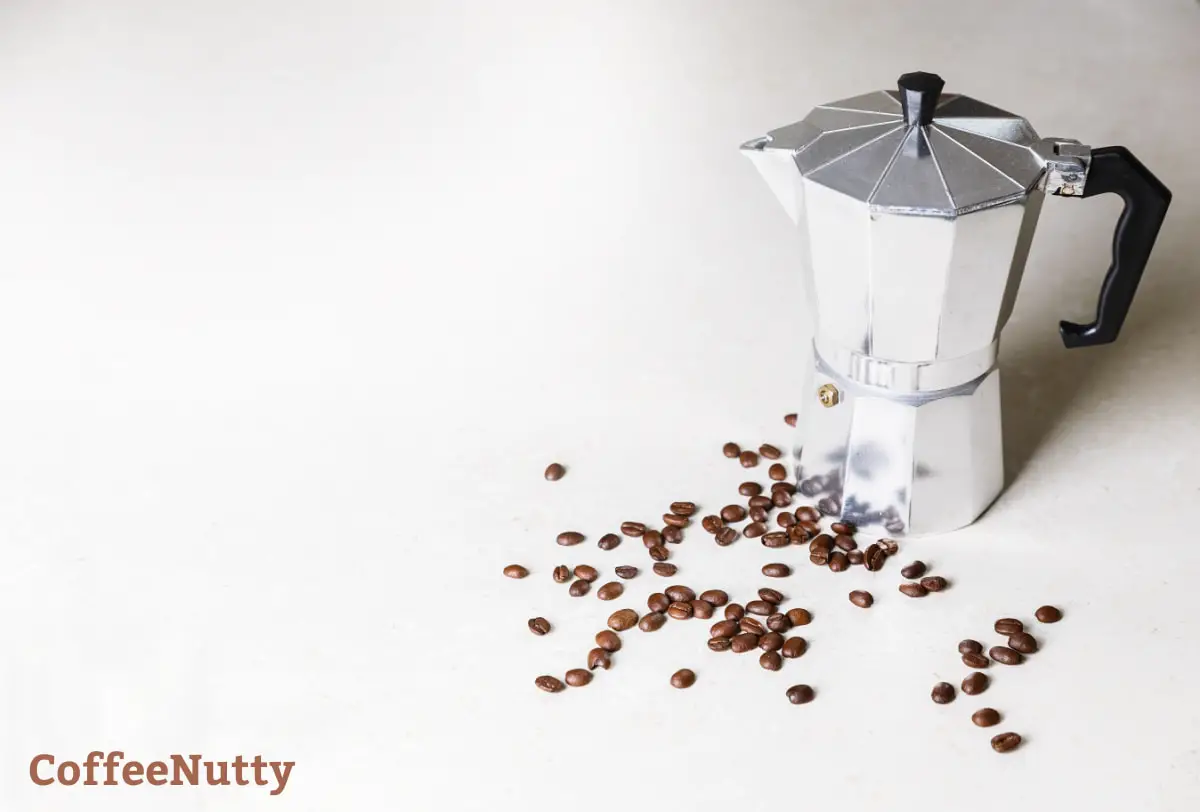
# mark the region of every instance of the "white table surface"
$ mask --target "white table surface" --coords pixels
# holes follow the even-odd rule
[[[1200,805],[1200,704],[1197,700],[1200,467],[1196,137],[1200,10],[1189,0],[1010,2],[323,2],[26,2],[0,7],[0,639],[0,806],[7,810],[245,810],[964,809],[1190,810]],[[1040,132],[1129,147],[1175,191],[1175,202],[1119,343],[1101,349],[1064,351],[1056,321],[1091,313],[1107,259],[1117,201],[1048,202],[1001,355],[1010,488],[971,529],[902,546],[954,582],[949,591],[917,602],[896,594],[897,568],[836,576],[804,566],[780,588],[814,613],[808,654],[776,673],[705,648],[707,622],[673,623],[653,636],[636,632],[591,686],[552,697],[533,689],[533,677],[578,666],[608,614],[667,582],[645,573],[616,605],[568,597],[549,577],[555,563],[650,564],[636,540],[605,554],[593,542],[625,519],[651,519],[677,498],[712,509],[733,500],[744,472],[719,454],[723,441],[787,443],[810,326],[796,271],[798,246],[784,214],[736,145],[827,101],[890,85],[908,70],[936,70],[957,90],[1027,115]],[[297,761],[287,789],[34,787],[27,766],[37,752],[81,760],[95,748],[149,761],[178,752],[228,759],[239,753]],[[995,668],[988,693],[937,707],[927,697],[933,682],[962,680],[955,642],[1052,601],[1067,613],[1062,624],[1037,630],[1045,648],[1020,669]],[[722,550],[695,528],[675,553],[679,582],[748,595],[762,563],[787,556],[746,541]],[[1027,743],[1000,757],[968,716],[986,703]],[[783,690],[802,681],[819,691],[812,705],[791,707]],[[565,528],[587,533],[587,545],[564,551],[553,540]],[[524,626],[533,614],[552,619],[554,633],[537,639]],[[680,666],[699,674],[688,692],[666,684]],[[870,612],[846,602],[854,587],[877,593]],[[558,484],[540,476],[551,459],[571,468]],[[533,570],[525,582],[500,577],[512,561]]]

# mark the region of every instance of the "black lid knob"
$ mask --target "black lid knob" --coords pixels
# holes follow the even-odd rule
[[[938,75],[924,72],[915,72],[902,75],[898,80],[899,94],[906,126],[928,125],[932,123],[939,97],[945,83]]]

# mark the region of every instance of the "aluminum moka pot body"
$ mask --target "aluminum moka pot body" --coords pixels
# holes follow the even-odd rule
[[[920,72],[901,77],[897,91],[879,91],[815,108],[804,120],[743,144],[742,151],[753,161],[803,234],[802,274],[815,317],[812,364],[802,406],[798,488],[828,514],[863,525],[880,525],[892,534],[942,532],[971,524],[1001,492],[1004,480],[997,340],[1011,313],[1045,194],[1077,198],[1114,190],[1127,201],[1095,322],[1061,325],[1067,347],[1106,343],[1116,338],[1171,195],[1125,148],[1091,149],[1071,139],[1041,139],[1025,119],[965,96],[943,93],[940,77]]]

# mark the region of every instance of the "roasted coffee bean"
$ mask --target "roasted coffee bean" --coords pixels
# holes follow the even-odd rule
[[[608,670],[611,666],[611,660],[608,653],[604,649],[598,648],[594,648],[589,651],[587,660],[588,664],[588,668],[594,670],[598,668]]]
[[[792,545],[802,545],[808,543],[811,536],[803,526],[798,523],[788,528],[788,537]],[[790,514],[782,514],[785,515],[792,515]]]
[[[793,626],[798,627],[808,625],[812,620],[811,615],[808,610],[801,608],[793,608],[786,613],[786,616]]]
[[[815,523],[819,522],[821,517],[819,512],[814,508],[810,506],[803,506],[796,509],[795,516],[799,522],[806,522]]]
[[[720,514],[721,519],[726,522],[731,523],[739,522],[745,519],[747,514],[746,509],[739,505],[732,504],[726,506],[721,509]]]
[[[574,574],[576,578],[586,581],[595,581],[598,577],[598,572],[594,567],[587,565],[579,565],[574,568]]]
[[[671,686],[680,689],[685,689],[690,687],[695,684],[696,677],[695,673],[689,669],[680,669],[673,674],[670,679]]]
[[[613,631],[609,630],[602,630],[595,635],[595,642],[598,647],[608,652],[615,652],[620,650],[622,644],[620,636]],[[610,625],[612,625],[611,618],[610,619]]]
[[[761,539],[761,543],[767,548],[776,549],[789,546],[790,542],[786,533],[777,531],[764,534]]]
[[[533,634],[540,636],[545,635],[551,631],[551,625],[548,620],[542,617],[536,617],[528,620],[528,627]]]
[[[741,452],[740,447],[735,443],[729,442],[724,445],[722,450],[724,455],[728,458],[735,458],[739,456]]]
[[[982,653],[983,649],[982,644],[972,639],[963,639],[958,645],[958,652],[961,654],[975,653],[977,654]]]
[[[833,522],[830,526],[831,531],[835,534],[852,535],[857,532],[857,528],[852,522],[844,521]]]
[[[983,708],[972,714],[971,720],[976,726],[983,727],[990,727],[998,724],[1001,718],[999,712],[991,708]]]
[[[806,534],[809,539],[815,538],[821,534],[819,523],[802,520],[798,520],[798,524],[801,530]]]
[[[778,578],[791,576],[791,569],[787,564],[779,563],[771,563],[763,566],[761,571],[764,576]]]
[[[990,681],[987,675],[981,672],[976,671],[965,677],[961,684],[961,689],[965,695],[976,695],[981,693],[986,690],[989,685]]]
[[[1016,665],[1021,664],[1024,660],[1024,656],[1020,653],[1006,646],[993,646],[988,652],[991,659],[1005,665]]]
[[[862,550],[855,549],[847,552],[846,555],[849,562],[852,566],[862,565],[864,562],[864,554]]]
[[[991,739],[991,746],[996,752],[1003,753],[1016,749],[1021,744],[1021,738],[1018,734],[1011,732],[1008,732],[997,735]]]
[[[687,527],[690,523],[690,519],[684,515],[679,515],[672,513],[665,513],[662,517],[664,524],[674,527],[681,528]]]
[[[694,514],[697,510],[695,503],[684,501],[671,502],[670,508],[670,512],[677,515],[686,517]]]
[[[873,543],[864,550],[864,565],[868,571],[877,571],[881,569],[886,561],[887,556],[882,547],[877,543]]]
[[[610,628],[618,632],[630,629],[638,623],[638,613],[632,609],[627,608],[614,612],[609,618],[607,623]]]
[[[793,659],[801,656],[807,651],[807,641],[802,637],[794,637],[786,638],[782,646],[781,653],[784,658]]]
[[[563,691],[566,687],[562,681],[555,677],[546,675],[535,678],[535,685],[540,689],[544,691],[553,693]]]
[[[901,569],[901,575],[905,578],[915,580],[921,578],[926,572],[926,566],[923,561],[916,560]]]
[[[851,536],[843,534],[839,534],[834,537],[834,544],[840,549],[844,551],[848,551],[857,549],[857,543]]]
[[[591,682],[593,675],[588,669],[576,669],[568,670],[565,675],[565,681],[567,685],[574,687],[581,687],[586,685]]]
[[[899,585],[899,591],[909,597],[916,598],[924,597],[928,594],[928,590],[918,582],[907,582]]]
[[[551,575],[556,583],[565,583],[571,579],[572,573],[570,569],[564,565],[560,565],[555,567]]]
[[[794,427],[797,425],[798,417],[798,413],[789,413],[784,416],[785,423],[790,426]]]
[[[555,462],[546,467],[544,474],[544,478],[548,481],[556,481],[562,478],[566,474],[566,469],[560,464]]]
[[[753,522],[743,529],[743,534],[748,538],[756,538],[762,536],[766,533],[766,526],[761,522]]]
[[[522,579],[529,575],[529,571],[524,567],[517,564],[513,564],[505,567],[502,573],[507,577],[515,579]]]
[[[736,653],[744,653],[752,650],[757,647],[759,636],[751,633],[742,632],[735,636],[731,640],[731,650]]]
[[[661,532],[657,530],[649,529],[644,532],[642,536],[643,543],[646,548],[649,549],[663,544],[663,538]]]
[[[672,601],[666,594],[656,592],[648,596],[647,601],[647,607],[653,612],[665,612]]]
[[[685,620],[692,617],[693,610],[690,602],[673,602],[668,606],[667,613],[670,617],[679,620]]]
[[[711,514],[704,517],[701,522],[701,525],[704,530],[714,535],[724,527],[724,523],[719,515]]]
[[[620,582],[613,581],[600,586],[597,591],[597,597],[601,600],[607,601],[615,599],[623,594],[624,588]]]
[[[749,497],[754,497],[762,494],[763,488],[760,484],[752,481],[747,481],[740,484],[738,488],[739,494]]]
[[[730,650],[731,646],[731,639],[724,637],[718,637],[714,638],[710,638],[707,643],[710,650],[717,652],[722,652]]]
[[[739,621],[745,617],[745,609],[740,603],[729,603],[724,609],[724,617],[729,620]]]
[[[794,497],[796,493],[796,486],[789,481],[775,481],[771,483],[770,490],[773,495],[778,492],[784,492],[790,497]]]
[[[931,692],[932,701],[938,704],[947,704],[951,702],[955,699],[955,690],[953,686],[946,682],[938,682],[933,688]]]
[[[715,607],[721,607],[726,605],[729,600],[728,594],[722,590],[713,589],[703,591],[698,597]]]
[[[810,541],[809,545],[810,553],[819,548],[830,552],[833,548],[833,537],[823,533],[818,535]]]
[[[738,621],[739,627],[742,632],[754,634],[758,636],[765,634],[767,630],[761,622],[754,618],[747,616]]]
[[[971,652],[962,655],[962,660],[963,664],[970,668],[977,669],[986,668],[991,664],[987,656],[980,653]]]
[[[1024,631],[1023,625],[1021,621],[1013,618],[1003,618],[996,621],[994,625],[994,630],[997,634],[1007,637],[1020,633]]]
[[[653,632],[659,630],[666,623],[667,617],[665,614],[658,612],[651,612],[641,618],[638,624],[638,628],[644,632]]]
[[[602,550],[608,551],[616,548],[621,542],[621,537],[615,534],[609,533],[601,537],[598,541],[598,547]]]
[[[788,631],[792,625],[785,614],[777,612],[767,617],[765,624],[770,631],[781,632]]]
[[[743,468],[751,468],[757,466],[759,461],[758,456],[755,452],[747,450],[742,452],[739,456],[739,462]]]
[[[787,477],[787,470],[785,466],[779,463],[773,463],[768,470],[768,475],[770,479],[777,481],[784,481]]]
[[[812,701],[815,695],[813,689],[809,686],[804,684],[800,684],[789,687],[786,692],[786,696],[789,702],[794,705],[806,704]]]
[[[765,600],[754,600],[746,603],[746,611],[751,614],[762,616],[769,616],[775,612],[775,605]]]
[[[747,503],[750,508],[756,508],[769,509],[772,505],[771,497],[764,495],[758,495],[750,498]]]
[[[784,641],[782,635],[776,632],[770,632],[760,637],[758,647],[765,651],[777,651],[782,648]]]
[[[663,540],[667,543],[677,544],[681,542],[683,538],[683,534],[681,528],[673,525],[666,525],[661,532]]]
[[[898,551],[898,543],[894,540],[883,538],[885,539],[879,539],[877,543],[886,555],[889,556],[896,554]]]
[[[748,512],[751,522],[758,523],[766,523],[769,519],[770,515],[768,509],[761,507],[751,507]]]
[[[568,591],[570,596],[575,597],[581,597],[585,595],[590,591],[591,585],[590,581],[576,580],[571,585]]]
[[[1038,621],[1044,623],[1054,623],[1060,621],[1063,613],[1057,608],[1050,605],[1045,605],[1038,608],[1035,613],[1035,616]]]
[[[580,533],[572,531],[569,531],[558,534],[556,541],[561,546],[574,546],[584,541],[585,537]]]
[[[785,530],[795,525],[797,520],[795,518],[793,514],[785,511],[778,514],[776,518],[776,522],[779,527]]]
[[[1022,654],[1028,654],[1035,653],[1038,649],[1037,643],[1033,636],[1025,632],[1021,632],[1009,638],[1008,643],[1008,647]]]
[[[758,593],[760,599],[776,604],[783,602],[784,598],[783,594],[773,588],[759,588]]]
[[[721,546],[728,546],[738,539],[738,531],[731,527],[724,527],[716,536],[717,544]]]
[[[849,601],[860,608],[869,608],[873,603],[873,597],[870,592],[860,590],[856,590],[849,593]]]
[[[682,601],[687,602],[696,598],[696,593],[689,587],[682,585],[671,585],[664,590],[665,594],[673,601]]]
[[[667,560],[670,554],[666,547],[661,545],[648,548],[648,553],[651,559],[661,562]]]
[[[778,651],[766,651],[759,657],[759,663],[762,668],[769,671],[779,671],[782,667],[782,657]]]
[[[623,579],[630,579],[636,577],[640,571],[636,566],[623,565],[615,567],[614,571],[617,576]]]
[[[731,638],[740,632],[740,630],[737,622],[733,620],[724,620],[713,624],[710,628],[710,637],[718,637]]]
[[[928,592],[939,592],[945,589],[948,584],[945,578],[938,576],[931,576],[920,579],[920,583]]]
[[[664,577],[671,577],[677,574],[678,570],[677,566],[673,564],[664,562],[657,562],[652,565],[652,571],[657,575]]]
[[[827,549],[819,548],[816,551],[810,551],[809,559],[811,563],[818,566],[825,566],[828,564],[830,553]]]
[[[758,452],[763,458],[771,460],[777,460],[781,458],[782,452],[775,446],[768,444],[764,444],[759,447]]]
[[[831,571],[838,572],[842,572],[848,569],[850,565],[849,560],[845,553],[840,550],[836,550],[829,554],[828,566]]]

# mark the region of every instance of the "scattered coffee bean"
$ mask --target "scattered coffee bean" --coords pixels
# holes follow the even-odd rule
[[[796,509],[795,516],[799,522],[807,522],[814,523],[819,522],[821,517],[819,512],[814,508],[810,506],[803,506]]]
[[[704,517],[701,521],[702,529],[714,535],[724,527],[724,523],[719,515],[711,514]]]
[[[722,450],[725,457],[730,458],[735,458],[739,456],[741,452],[740,448],[736,443],[728,442],[723,446]]]
[[[611,660],[607,651],[600,648],[594,648],[589,651],[587,660],[588,668],[594,670],[598,668],[608,670],[611,666]]]
[[[870,592],[860,590],[856,590],[849,593],[849,600],[856,606],[863,608],[869,608],[873,603],[873,597]]]
[[[779,563],[771,563],[763,566],[761,571],[764,576],[778,578],[791,576],[791,569],[787,564]]]
[[[787,477],[787,470],[785,466],[779,463],[773,463],[768,470],[768,475],[770,479],[777,481],[784,481]]]
[[[1038,646],[1034,637],[1026,632],[1021,632],[1009,638],[1008,643],[1008,647],[1022,654],[1029,654],[1034,653],[1038,650]]]
[[[940,576],[931,576],[920,579],[920,583],[928,592],[939,592],[945,589],[947,585],[946,579]]]
[[[788,546],[790,543],[788,536],[785,532],[776,531],[763,534],[761,538],[761,542],[766,548],[776,549]]]
[[[793,501],[791,495],[785,490],[774,490],[771,497],[772,505],[776,508],[783,509],[789,507]]]
[[[772,507],[771,497],[764,495],[758,495],[750,498],[747,503],[750,508],[760,508],[766,510]]]
[[[759,598],[774,604],[778,604],[783,602],[784,598],[783,594],[773,588],[759,588],[758,592]]]
[[[849,562],[852,566],[862,565],[864,562],[864,554],[862,550],[855,549],[847,552],[846,555]]]
[[[758,452],[763,458],[771,460],[777,460],[781,458],[782,452],[775,446],[768,444],[764,444],[759,447]]]
[[[574,687],[581,687],[586,685],[591,682],[593,675],[588,669],[576,669],[568,670],[565,675],[565,681],[567,685]]]
[[[759,657],[759,663],[762,668],[769,671],[779,671],[782,667],[782,657],[778,651],[766,651]]]
[[[673,601],[679,601],[688,602],[696,598],[696,593],[689,587],[682,585],[671,585],[664,590],[665,594]]]
[[[765,508],[756,506],[749,509],[748,514],[751,522],[764,524],[768,521],[770,516],[769,511]]]
[[[907,582],[899,585],[899,591],[909,597],[916,598],[924,597],[928,594],[928,590],[918,582]]]
[[[742,452],[739,456],[739,462],[743,468],[751,468],[757,466],[759,461],[758,456],[755,452],[747,450]]]
[[[785,613],[788,620],[796,627],[808,625],[812,620],[811,615],[808,610],[801,608],[794,608]]]
[[[668,550],[665,546],[658,545],[649,548],[648,553],[651,559],[655,561],[666,561],[669,557],[670,554]]]
[[[981,693],[986,690],[989,685],[990,681],[987,675],[981,672],[976,671],[965,677],[961,684],[961,689],[965,695],[976,695]]]
[[[1013,750],[1019,746],[1021,742],[1021,738],[1017,733],[1008,732],[997,735],[991,739],[991,746],[996,752],[1003,753]]]
[[[602,536],[598,541],[598,547],[602,550],[608,551],[616,548],[621,542],[621,537],[613,533],[609,533]]]
[[[666,623],[667,617],[665,614],[658,612],[651,612],[641,618],[638,624],[638,628],[644,632],[653,632],[659,630]]]
[[[707,644],[710,650],[717,652],[722,652],[730,650],[731,646],[731,640],[726,637],[716,637],[714,638],[710,638]]]
[[[806,704],[812,701],[815,695],[813,689],[809,686],[804,684],[800,684],[789,687],[785,693],[789,702],[794,705]]]
[[[563,682],[555,677],[546,675],[535,678],[535,685],[540,689],[544,691],[553,693],[565,690],[565,686]]]
[[[642,534],[643,545],[648,549],[663,545],[663,538],[661,532],[657,530],[649,529]]]
[[[975,669],[986,668],[991,664],[986,656],[980,653],[971,652],[962,655],[962,663],[968,667]]]
[[[528,620],[528,627],[532,633],[538,636],[545,635],[551,631],[551,625],[548,620],[542,617],[536,617]]]
[[[784,641],[782,635],[776,632],[770,632],[760,637],[758,647],[765,651],[777,651],[782,648]]]
[[[728,546],[738,539],[738,531],[731,527],[724,527],[716,536],[717,544],[721,546]]]
[[[595,642],[598,647],[608,652],[615,652],[620,650],[622,644],[620,636],[613,631],[607,630],[602,630],[595,635]]]
[[[786,638],[782,646],[781,653],[784,658],[793,659],[801,656],[807,651],[807,643],[804,637],[794,637]]]
[[[743,534],[748,538],[756,538],[762,536],[766,533],[766,526],[761,522],[753,522],[743,529]]]
[[[997,634],[1007,637],[1020,633],[1024,631],[1023,625],[1021,621],[1013,618],[1003,618],[996,621],[994,625],[994,630]]]
[[[580,533],[572,531],[568,531],[559,534],[556,539],[557,543],[561,546],[574,546],[584,541],[584,536]]]
[[[565,475],[566,469],[560,464],[555,462],[546,467],[544,474],[544,478],[548,481],[558,481]]]
[[[767,630],[761,622],[754,618],[747,616],[738,621],[739,627],[742,632],[754,634],[758,636],[765,634]]]
[[[672,603],[668,606],[667,613],[670,617],[679,620],[685,620],[691,618],[693,613],[692,603],[688,602],[677,601]]]
[[[690,519],[684,515],[679,515],[672,513],[665,513],[662,517],[664,524],[672,527],[681,528],[687,527],[690,523]]]
[[[921,561],[917,560],[901,569],[901,575],[905,578],[915,580],[921,578],[927,570],[926,565]]]
[[[623,594],[624,588],[620,582],[613,581],[600,586],[597,591],[597,597],[601,600],[607,601],[615,599]]]
[[[864,550],[864,566],[869,571],[880,571],[886,562],[887,556],[883,547],[878,543],[873,543]]]
[[[565,583],[571,579],[572,575],[571,570],[567,567],[563,565],[559,565],[554,568],[552,575],[555,582],[560,583]]]
[[[898,551],[898,543],[891,539],[882,538],[878,540],[877,543],[887,556],[895,555]]]
[[[798,413],[789,413],[784,416],[785,423],[790,426],[794,427],[797,425],[798,417]]]
[[[857,543],[851,536],[844,534],[839,534],[834,537],[834,542],[835,546],[844,551],[849,551],[857,549]]]
[[[579,565],[574,568],[574,574],[576,578],[589,582],[594,581],[598,578],[598,572],[594,567],[587,565]]]
[[[664,562],[657,562],[652,565],[652,571],[657,575],[664,577],[673,577],[678,571],[677,566],[673,564]]]
[[[934,702],[938,704],[947,704],[951,702],[955,699],[955,689],[951,684],[944,682],[938,682],[933,688],[931,692],[931,697]]]
[[[729,523],[740,522],[746,518],[747,510],[740,505],[730,504],[722,508],[720,512],[720,516],[722,520]]]
[[[991,659],[1005,665],[1016,665],[1021,664],[1024,660],[1024,656],[1020,653],[1006,646],[993,646],[988,652]]]
[[[1063,613],[1057,608],[1050,605],[1045,605],[1038,608],[1035,613],[1036,619],[1042,623],[1054,623],[1060,621]]]
[[[616,631],[624,631],[633,627],[638,621],[638,613],[632,609],[627,608],[614,612],[609,618],[607,623],[610,628]]]
[[[808,543],[812,536],[802,524],[798,523],[788,528],[788,535],[789,539],[793,545],[802,545]]]
[[[716,638],[717,637],[731,638],[740,632],[737,621],[731,620],[724,620],[713,624],[710,628],[710,637]]]
[[[575,597],[581,597],[585,595],[590,591],[591,583],[583,580],[576,580],[571,585],[568,591],[570,596]]]
[[[687,517],[693,515],[697,510],[695,503],[684,501],[678,501],[671,503],[669,510],[674,514]]]
[[[836,534],[852,535],[857,532],[857,528],[853,523],[846,521],[839,521],[831,524],[830,528],[833,533]]]
[[[670,679],[671,686],[680,689],[685,689],[690,687],[695,684],[696,677],[695,673],[689,669],[680,669],[673,674]]]
[[[983,649],[982,644],[972,639],[963,639],[958,645],[958,650],[960,654],[976,653],[977,654],[982,653]]]
[[[850,564],[849,560],[845,553],[840,550],[836,550],[829,554],[828,566],[831,571],[836,572],[843,572],[849,568]]]
[[[749,497],[754,497],[762,494],[763,488],[760,484],[752,481],[747,481],[740,484],[738,488],[739,494]]]
[[[790,629],[792,625],[786,614],[777,612],[767,617],[765,624],[769,630],[777,632],[784,632]]]
[[[816,565],[821,566],[828,564],[832,539],[827,536],[820,535],[814,539],[809,543],[810,562]]]
[[[656,592],[648,596],[647,601],[648,608],[653,612],[665,612],[672,601],[666,594]]]
[[[767,601],[763,600],[754,600],[746,603],[746,611],[752,615],[768,616],[774,613],[775,609],[774,605]]]
[[[1000,720],[1000,716],[999,712],[991,708],[984,708],[977,711],[972,715],[971,719],[974,724],[980,727],[990,727],[998,724]]]
[[[664,542],[675,544],[680,543],[683,539],[683,533],[680,527],[672,525],[666,525],[661,532]]]
[[[770,489],[773,494],[781,491],[787,493],[790,498],[796,494],[796,486],[789,481],[776,481],[771,484]]]
[[[745,609],[740,603],[729,603],[724,610],[724,617],[729,620],[739,621],[745,617]]]
[[[728,594],[722,590],[713,589],[703,591],[698,597],[715,607],[721,607],[726,605],[729,601]]]
[[[742,632],[735,636],[731,640],[731,650],[736,653],[744,653],[752,650],[757,647],[759,636],[751,633]]]
[[[797,521],[792,513],[786,512],[782,512],[777,515],[776,520],[777,525],[785,530],[795,525]]]
[[[640,571],[636,566],[623,565],[615,567],[614,571],[617,576],[623,579],[630,579],[636,577]]]
[[[515,564],[504,567],[503,574],[507,577],[517,579],[525,578],[529,573],[525,567]]]

